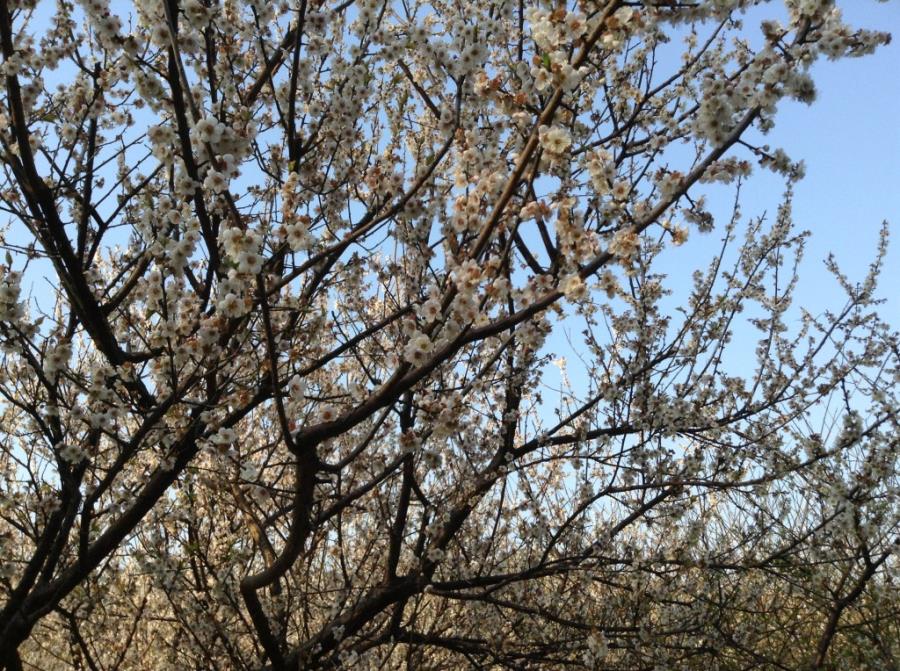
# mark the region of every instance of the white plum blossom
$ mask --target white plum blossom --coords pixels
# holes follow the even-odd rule
[[[571,137],[567,130],[557,126],[551,127],[542,127],[539,131],[540,145],[549,153],[553,155],[560,155],[567,151],[572,143]]]
[[[225,125],[212,116],[208,116],[201,119],[195,124],[191,130],[191,137],[201,143],[215,145],[219,143],[223,136],[225,129]]]
[[[574,301],[580,301],[585,299],[588,295],[587,287],[582,278],[577,274],[571,274],[564,278],[560,283],[560,289],[569,300]]]
[[[410,363],[417,366],[422,364],[427,360],[428,356],[433,350],[434,346],[427,334],[416,331],[410,337],[403,350],[404,359]]]
[[[61,341],[47,351],[43,358],[43,373],[53,380],[58,374],[66,368],[72,355],[72,346],[70,342],[65,341]]]
[[[440,301],[436,298],[430,298],[417,307],[417,312],[420,318],[426,323],[430,323],[440,318],[442,312]]]
[[[830,60],[869,54],[891,36],[849,23],[841,12],[856,0],[690,0],[512,2],[187,0],[17,2],[0,6],[0,201],[0,664],[11,669],[396,669],[518,668],[613,669],[896,669],[900,516],[900,333],[882,298],[889,293],[888,225],[877,240],[868,272],[826,263],[829,276],[812,277],[825,304],[806,310],[802,257],[832,235],[828,203],[858,193],[811,186],[825,218],[807,235],[792,220],[805,156],[788,156],[777,134],[785,101],[817,105],[793,131],[813,139],[831,101],[816,92]],[[887,98],[875,96],[826,137],[865,130]],[[888,151],[888,144],[844,159],[848,172]],[[892,72],[862,61],[852,71],[889,83]]]
[[[228,186],[228,180],[224,173],[214,170],[209,170],[203,182],[203,187],[212,193],[219,194],[226,190]]]
[[[634,229],[629,227],[621,229],[615,233],[609,247],[610,253],[619,258],[626,261],[632,258],[640,250],[640,237]]]
[[[239,317],[245,314],[248,307],[245,300],[233,293],[228,293],[220,299],[217,305],[217,312],[227,318],[234,318]]]

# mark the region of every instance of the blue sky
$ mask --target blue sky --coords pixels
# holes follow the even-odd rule
[[[880,292],[888,300],[883,313],[900,327],[900,229],[900,51],[900,3],[853,0],[842,3],[845,18],[851,25],[892,32],[895,41],[864,58],[817,62],[812,71],[818,87],[818,100],[810,107],[789,100],[781,104],[770,143],[784,147],[792,158],[806,161],[807,177],[796,186],[794,204],[795,224],[812,232],[802,270],[798,301],[815,312],[841,298],[838,287],[823,268],[822,260],[831,251],[851,278],[862,278],[871,260],[882,221],[887,219],[894,234]],[[770,209],[776,205],[778,192],[764,192],[766,180],[756,176],[746,193],[745,212],[752,215],[756,209]]]
[[[842,270],[852,282],[862,281],[874,257],[882,222],[887,220],[893,233],[877,296],[887,299],[880,312],[896,328],[900,328],[900,97],[900,1],[882,3],[875,0],[848,0],[839,3],[850,26],[892,32],[895,40],[869,56],[836,61],[818,60],[812,70],[819,96],[811,107],[791,100],[780,101],[774,129],[762,140],[773,148],[782,147],[793,160],[804,160],[807,176],[795,186],[793,204],[795,229],[810,231],[793,306],[787,317],[789,327],[799,326],[799,307],[817,316],[827,309],[838,310],[846,304],[846,295],[823,263],[832,252]],[[734,198],[734,187],[708,187],[710,210],[718,216],[715,230],[705,236],[692,229],[688,244],[664,254],[662,271],[668,274],[667,286],[676,293],[666,304],[680,305],[690,289],[692,270],[705,267],[720,247],[722,230],[729,217]],[[772,220],[784,193],[784,179],[757,167],[742,189],[742,222],[765,214]],[[754,348],[760,332],[737,324],[735,337],[728,349],[727,369],[734,374],[750,375],[755,367]],[[577,391],[584,391],[586,381],[565,333],[577,334],[579,327],[565,320],[548,340],[547,349],[567,357],[569,377]],[[769,3],[747,14],[743,32],[752,39],[759,35],[759,18],[771,18],[780,3]],[[544,380],[553,387],[559,384],[559,376],[549,371]],[[734,152],[756,163],[749,152]],[[743,231],[739,228],[736,242],[740,242]]]
[[[783,148],[793,160],[804,160],[807,176],[794,186],[793,217],[796,230],[808,230],[811,234],[807,244],[794,303],[816,314],[827,308],[839,308],[845,300],[840,288],[824,267],[824,259],[832,252],[850,280],[862,280],[873,258],[882,222],[887,220],[894,234],[879,294],[888,300],[882,313],[900,328],[900,299],[895,289],[900,286],[900,115],[900,1],[880,2],[873,0],[851,0],[839,3],[850,26],[889,31],[896,39],[867,57],[817,61],[812,69],[819,96],[811,106],[788,99],[779,101],[775,127],[766,137],[754,131],[747,134],[748,141]],[[730,215],[735,193],[733,187],[699,187],[691,193],[708,193],[710,209],[718,217],[715,231],[705,236],[692,231],[689,243],[665,260],[677,269],[703,267],[709,256],[719,250],[722,227]],[[755,172],[743,185],[741,201],[743,220],[764,215],[771,221],[784,193],[784,179],[758,167],[751,153],[736,147],[731,154],[752,160]],[[753,40],[759,36],[759,19],[776,15],[779,3],[767,3],[747,14],[743,33]],[[691,283],[671,276],[672,287],[688,289]]]

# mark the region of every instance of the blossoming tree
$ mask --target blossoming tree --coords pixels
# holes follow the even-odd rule
[[[611,668],[620,669],[895,668],[900,650],[895,548],[897,542],[898,340],[877,313],[876,288],[884,241],[868,276],[858,285],[831,266],[844,297],[818,317],[790,307],[805,235],[793,229],[789,200],[803,167],[764,142],[781,98],[813,101],[812,62],[871,53],[888,35],[846,25],[830,0],[593,0],[546,2],[503,0],[142,0],[138,2],[0,0],[0,151],[5,259],[0,271],[0,667],[16,669]],[[712,217],[707,184],[720,181],[736,191],[754,168],[783,174],[787,193],[775,217]],[[578,357],[579,368],[554,389],[550,368],[563,348]],[[702,233],[723,242],[711,260],[690,251]],[[696,268],[690,282],[665,276],[673,261]]]

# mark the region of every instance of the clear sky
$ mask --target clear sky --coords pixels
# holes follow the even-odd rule
[[[798,307],[819,315],[826,309],[838,310],[846,304],[845,294],[823,264],[830,252],[851,281],[862,281],[874,256],[882,222],[888,220],[893,238],[877,295],[887,301],[879,311],[896,328],[900,328],[900,1],[846,0],[839,3],[850,26],[892,32],[894,40],[870,56],[834,61],[818,60],[812,70],[819,95],[811,107],[791,100],[780,101],[775,127],[763,141],[774,147],[784,148],[792,159],[806,162],[806,177],[795,186],[793,208],[795,229],[810,231],[792,312],[787,313],[789,325],[799,326]],[[734,198],[733,186],[709,188],[711,212],[718,215],[716,229],[705,236],[692,229],[688,243],[665,254],[663,271],[668,274],[667,286],[675,291],[670,304],[681,305],[691,286],[691,271],[705,266],[720,246],[722,229],[730,214]],[[776,213],[784,188],[784,179],[758,167],[743,187],[741,202],[743,221],[766,213],[770,219]],[[755,365],[754,348],[760,332],[738,323],[734,340],[728,349],[726,367],[734,374],[751,374]],[[564,322],[548,340],[547,348],[569,359],[568,375],[576,390],[583,391],[586,380],[579,370],[581,365],[566,340],[565,330],[577,335],[579,328]],[[769,3],[747,14],[743,32],[752,39],[759,36],[759,18],[770,18],[781,3]],[[545,379],[550,385],[559,385],[559,377],[549,372]],[[756,161],[749,153],[735,150],[734,154]]]
[[[822,263],[831,252],[851,280],[862,280],[874,255],[881,223],[888,220],[893,236],[879,294],[888,300],[882,311],[900,329],[900,200],[900,5],[900,1],[848,0],[839,3],[850,26],[893,32],[894,42],[865,57],[817,61],[812,70],[819,96],[811,106],[788,99],[779,102],[775,128],[765,137],[754,131],[747,133],[748,141],[783,148],[793,160],[804,160],[807,176],[795,186],[793,204],[795,229],[810,231],[795,303],[814,313],[843,305],[843,294]],[[734,197],[734,187],[698,186],[695,193],[707,193],[718,223],[715,231],[704,237],[693,230],[689,243],[666,259],[667,270],[702,267],[709,256],[719,250],[722,227],[730,215]],[[752,160],[755,172],[743,185],[741,203],[744,220],[766,214],[770,221],[782,198],[784,179],[756,166],[756,160],[748,151],[737,148],[730,153]],[[759,37],[759,20],[772,17],[781,3],[768,3],[747,13],[743,33],[752,40]],[[675,276],[669,278],[676,290],[690,288],[689,276],[683,283]]]
[[[882,221],[888,219],[893,235],[880,293],[889,301],[883,312],[900,328],[900,192],[900,13],[900,1],[880,2],[873,0],[851,0],[841,3],[846,21],[856,26],[893,32],[894,41],[868,57],[835,61],[820,60],[812,70],[818,89],[818,100],[810,107],[789,100],[781,103],[775,129],[771,132],[771,144],[782,146],[794,158],[806,161],[807,177],[796,186],[794,204],[795,223],[812,232],[801,276],[798,300],[814,312],[840,298],[839,290],[822,268],[822,259],[831,251],[852,278],[861,278],[870,262]],[[770,209],[777,203],[777,192],[765,194],[765,180],[756,175],[745,199],[745,213],[754,214],[757,198],[761,209]]]

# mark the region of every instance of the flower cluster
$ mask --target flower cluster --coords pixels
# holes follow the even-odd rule
[[[587,287],[582,278],[577,274],[571,274],[564,278],[560,283],[560,289],[569,300],[576,302],[584,300],[588,295]]]
[[[575,264],[584,262],[595,255],[599,249],[598,237],[595,232],[586,230],[583,212],[574,210],[575,200],[566,198],[556,204],[557,216],[555,227],[558,241],[559,250],[569,262]]]
[[[122,40],[120,33],[122,26],[122,20],[110,11],[109,3],[105,0],[82,0],[81,4],[90,21],[95,33],[102,44],[108,48],[116,48]]]
[[[404,359],[415,366],[419,366],[426,362],[434,347],[432,342],[428,335],[420,331],[414,331],[411,335],[403,351]]]
[[[56,448],[61,459],[71,464],[74,464],[79,462],[86,458],[87,454],[83,449],[76,445],[70,444],[66,444],[62,445],[57,445]]]
[[[282,225],[279,231],[280,236],[284,238],[290,249],[298,252],[310,249],[313,245],[315,240],[310,231],[311,220],[306,216],[297,213],[301,203],[299,193],[300,193],[299,174],[291,171],[283,185],[281,191],[281,199]]]
[[[72,355],[72,346],[70,342],[61,339],[55,346],[49,348],[44,355],[43,362],[43,373],[53,380],[67,367]]]
[[[263,258],[261,254],[262,236],[251,228],[244,229],[232,226],[223,231],[221,237],[224,251],[235,265],[237,273],[244,275],[256,275],[262,270]]]
[[[591,184],[596,194],[601,196],[609,193],[616,180],[616,169],[612,154],[608,150],[600,149],[588,154],[586,160],[586,164],[591,180]]]
[[[609,245],[609,250],[611,254],[624,262],[628,262],[637,254],[640,249],[640,236],[632,227],[626,227],[616,231]]]
[[[19,323],[25,316],[24,306],[20,301],[21,285],[21,273],[10,270],[5,266],[0,266],[0,320],[15,325]]]

